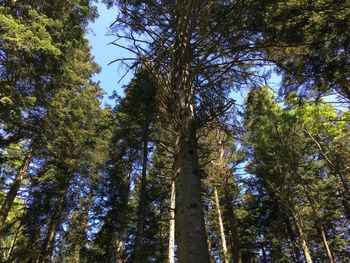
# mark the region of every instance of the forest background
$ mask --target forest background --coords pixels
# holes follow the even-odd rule
[[[0,262],[7,262],[244,262],[347,262],[350,257],[350,166],[350,84],[350,2],[346,0],[332,1],[270,1],[128,0],[106,0],[102,3],[86,0],[45,1],[13,0],[0,0],[0,194]]]

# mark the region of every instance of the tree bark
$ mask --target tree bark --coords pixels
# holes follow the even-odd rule
[[[25,176],[26,175],[33,156],[36,145],[36,138],[33,138],[30,144],[28,151],[18,172],[16,175],[15,179],[11,186],[9,191],[7,194],[0,211],[0,229],[2,228],[7,218],[9,211],[10,211],[14,201],[20,188],[22,182]]]
[[[320,236],[327,255],[330,262],[332,263],[336,263],[333,252],[328,243],[325,230],[323,225],[322,224],[315,207],[312,199],[309,194],[309,190],[303,183],[303,188],[306,195],[308,201],[312,209],[313,218],[317,231],[318,232]]]
[[[130,192],[130,179],[132,171],[132,161],[129,161],[129,169],[127,175],[124,177],[120,183],[119,187],[119,191],[122,198],[120,205],[120,211],[122,211],[118,217],[118,221],[120,225],[119,231],[118,232],[119,234],[117,238],[116,247],[116,262],[119,263],[125,263],[126,261],[124,253],[125,243],[127,237],[128,213],[128,204]]]
[[[194,104],[193,100],[195,91],[192,85],[191,66],[190,68],[191,56],[191,48],[190,41],[192,37],[193,30],[196,26],[197,20],[196,16],[198,5],[198,0],[180,0],[177,4],[176,37],[175,35],[173,64],[171,84],[174,98],[176,119],[178,124],[177,129],[176,155],[174,166],[176,173],[175,183],[176,203],[175,215],[176,233],[178,248],[179,263],[196,262],[206,263],[209,262],[209,256],[207,240],[201,196],[201,187],[198,160],[195,115]]]
[[[295,215],[297,214],[293,211],[292,210],[292,215],[295,222],[295,224],[297,228],[299,236],[299,238],[301,242],[305,258],[305,261],[308,263],[312,263],[312,260],[310,251],[307,244],[305,235],[303,229],[302,222],[300,218]]]
[[[21,220],[17,228],[16,229],[14,237],[11,242],[11,245],[8,252],[6,253],[6,257],[5,257],[8,262],[10,258],[13,251],[15,247],[16,243],[20,230],[22,226],[22,220]]]
[[[168,262],[170,263],[174,263],[175,261],[175,183],[173,180],[171,187],[170,209],[170,213],[169,230],[169,236],[168,255]]]
[[[227,212],[229,219],[229,224],[232,242],[231,243],[232,257],[232,261],[235,263],[242,263],[242,256],[240,248],[240,244],[238,234],[237,232],[236,221],[232,205],[231,197],[229,187],[226,179],[224,185],[225,196],[225,200]]]
[[[78,225],[77,238],[76,243],[75,243],[73,251],[72,260],[73,263],[80,263],[81,261],[81,251],[84,245],[84,243],[86,239],[86,230],[88,225],[88,221],[89,213],[91,207],[94,188],[95,184],[90,185],[90,190],[86,201],[84,205],[84,209],[82,212],[82,214],[80,222],[76,222],[81,225],[79,227]]]
[[[216,205],[218,218],[220,231],[221,241],[222,245],[222,249],[224,261],[225,263],[229,263],[230,262],[227,249],[227,245],[226,240],[224,228],[222,216],[219,199],[218,196],[217,188],[215,186],[214,189],[215,203]]]
[[[69,184],[67,179],[67,182],[64,182],[63,188],[61,190],[58,202],[55,207],[52,217],[49,223],[48,230],[42,246],[39,258],[37,263],[48,263],[51,261],[51,257],[53,252],[56,233],[61,221],[62,213],[66,205],[66,194],[68,190]],[[67,174],[67,175],[69,179],[70,174]]]
[[[148,145],[149,137],[148,139],[149,128],[149,124],[147,120],[143,130],[143,151],[142,170],[140,186],[140,192],[138,209],[137,216],[137,225],[135,241],[135,253],[134,258],[135,262],[143,262],[147,260],[142,257],[143,234],[144,230],[144,224],[146,216],[147,208],[147,188],[146,190],[147,182],[147,175],[148,153]]]
[[[199,175],[196,139],[193,131],[189,130],[186,136],[185,136],[179,140],[179,151],[177,155],[176,166],[177,175],[175,183],[176,189],[176,195],[175,199],[176,204],[175,213],[176,235],[179,251],[179,263],[192,262],[209,262],[209,257],[203,210],[202,205],[200,179]]]
[[[288,234],[292,244],[291,245],[293,250],[294,258],[295,262],[298,263],[302,262],[301,259],[300,251],[299,250],[300,248],[297,244],[297,239],[291,223],[290,218],[283,213],[284,216],[283,216],[286,226]]]

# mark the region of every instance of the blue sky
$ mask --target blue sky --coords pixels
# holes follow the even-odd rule
[[[94,77],[94,80],[99,81],[101,87],[106,93],[102,101],[102,104],[109,104],[114,105],[114,101],[107,97],[112,95],[114,90],[120,95],[123,95],[122,86],[128,84],[132,76],[131,72],[128,74],[119,82],[121,78],[126,72],[126,68],[121,66],[119,62],[108,65],[111,61],[125,57],[129,57],[134,56],[129,52],[113,45],[108,44],[116,39],[116,37],[108,33],[109,27],[115,20],[118,14],[118,10],[115,8],[107,9],[105,4],[97,3],[99,16],[94,23],[90,23],[89,27],[89,31],[87,35],[88,38],[92,47],[92,51],[96,61],[102,69],[100,73]],[[246,91],[230,93],[238,104],[242,104]],[[278,88],[279,78],[274,74],[272,78],[269,81],[269,85],[276,90]],[[120,44],[128,44],[121,41],[117,42]]]
[[[120,95],[123,95],[122,86],[130,82],[131,74],[128,74],[119,84],[118,82],[127,70],[118,63],[108,64],[115,59],[124,57],[128,57],[132,56],[126,51],[113,45],[107,45],[117,38],[108,34],[109,27],[115,20],[118,14],[118,12],[116,8],[107,9],[105,5],[98,3],[98,8],[99,16],[94,23],[90,23],[87,36],[92,47],[92,51],[96,61],[102,69],[100,73],[94,77],[94,80],[99,81],[101,87],[106,93],[102,101],[103,104],[110,104],[114,105],[114,101],[109,99],[108,96],[111,96],[114,90]]]

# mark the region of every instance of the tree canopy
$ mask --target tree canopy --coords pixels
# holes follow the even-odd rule
[[[116,11],[116,20],[110,25],[109,34],[113,36],[116,53],[110,55],[112,63],[122,63],[133,75],[121,94],[113,93],[114,106],[100,104],[105,91],[93,77],[102,70],[95,61],[86,35],[90,24],[98,17],[97,1],[84,0],[54,1],[0,0],[0,262],[104,262],[108,263],[143,262],[196,263],[217,262],[234,263],[257,262],[347,262],[350,258],[350,157],[349,24],[350,2],[346,0],[329,1],[193,0],[105,0],[101,2]],[[131,53],[129,58],[117,58],[117,51],[124,49]],[[273,86],[272,82],[280,78],[281,82]]]

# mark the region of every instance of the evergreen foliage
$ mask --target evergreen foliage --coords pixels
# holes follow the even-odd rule
[[[121,60],[134,73],[122,96],[115,95],[114,108],[100,106],[103,91],[92,77],[101,70],[94,60],[86,35],[88,24],[99,16],[92,0],[56,1],[0,0],[0,262],[104,262],[108,263],[141,262],[197,263],[216,262],[234,263],[257,262],[348,262],[350,258],[350,196],[349,27],[350,4],[348,0],[331,1],[189,0],[170,1],[138,0],[104,0],[106,6],[118,8],[119,16],[110,29],[123,42],[113,41],[116,48],[129,50],[135,56]],[[272,71],[282,75],[282,81],[275,91],[268,86]],[[248,91],[242,106],[234,99],[240,91]]]

